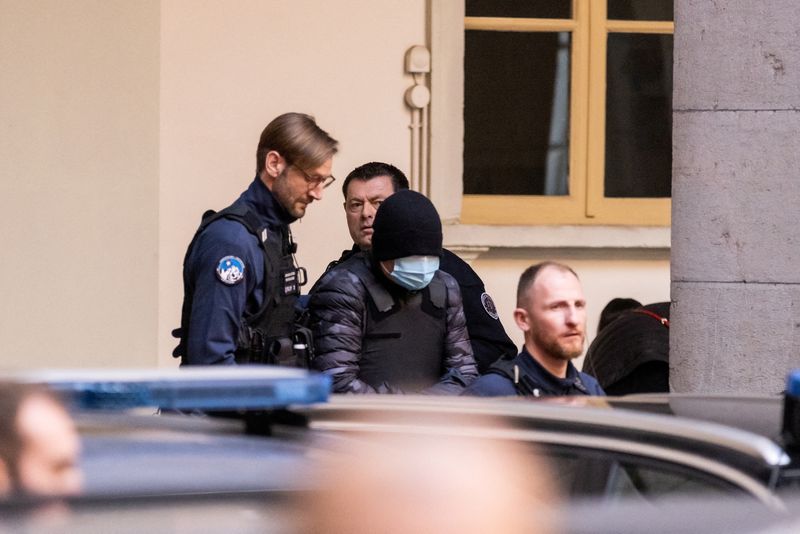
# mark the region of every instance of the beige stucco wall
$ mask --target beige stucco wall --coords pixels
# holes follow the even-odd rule
[[[311,113],[342,144],[333,172],[342,179],[354,166],[369,160],[387,160],[408,171],[410,159],[410,117],[402,96],[413,80],[402,71],[405,49],[426,41],[425,0],[324,0],[215,2],[180,0],[139,2],[115,1],[0,0],[0,239],[4,260],[0,269],[0,292],[6,317],[0,323],[0,348],[4,367],[71,366],[173,366],[171,329],[178,324],[182,293],[180,269],[185,248],[205,208],[223,208],[247,186],[254,173],[254,153],[260,131],[271,118],[289,109]],[[511,319],[517,277],[527,265],[544,258],[562,259],[575,267],[585,283],[590,305],[590,335],[603,304],[613,296],[629,296],[648,301],[669,299],[669,264],[666,252],[599,251],[529,248],[518,250],[503,248],[484,253],[472,264],[485,281],[514,340],[521,341]],[[298,257],[314,280],[348,243],[337,183],[293,230],[300,247]]]
[[[0,283],[0,365],[4,368],[63,366],[152,365],[157,336],[158,140],[158,5],[155,1],[0,0]]]

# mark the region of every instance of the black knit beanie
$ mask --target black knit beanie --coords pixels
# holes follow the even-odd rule
[[[637,309],[624,311],[597,334],[587,351],[582,370],[596,378],[603,388],[611,387],[635,370],[638,366],[651,361],[669,362],[669,328],[657,319],[640,311],[650,312],[668,320],[670,312],[670,302],[661,302],[647,305]]]
[[[442,251],[442,225],[438,214],[432,202],[421,194],[412,190],[402,190],[393,194],[381,203],[373,221],[372,254],[377,261],[388,260],[417,255],[440,256]]]

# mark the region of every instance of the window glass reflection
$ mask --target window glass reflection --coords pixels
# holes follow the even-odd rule
[[[672,69],[672,36],[655,34],[610,34],[608,38],[606,111],[605,186],[605,197],[657,198],[671,196]]]
[[[608,19],[623,20],[673,21],[674,13],[673,0],[608,0],[607,9]]]
[[[465,0],[466,16],[475,17],[511,17],[534,18],[555,18],[568,19],[572,17],[572,0],[529,0],[525,1],[513,0]]]
[[[467,31],[465,48],[465,88],[464,193],[469,194],[541,195],[568,195],[569,125],[570,37],[569,32],[551,33],[531,33]]]

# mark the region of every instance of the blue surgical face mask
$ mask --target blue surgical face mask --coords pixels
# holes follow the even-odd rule
[[[417,291],[426,287],[431,281],[435,273],[439,267],[439,257],[435,256],[408,256],[410,257],[399,258],[394,260],[394,267],[392,272],[387,272],[384,267],[384,271],[395,283],[411,291]]]

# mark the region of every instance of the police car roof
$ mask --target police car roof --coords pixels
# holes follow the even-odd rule
[[[331,378],[325,375],[300,369],[260,365],[196,367],[176,369],[56,370],[24,372],[6,375],[9,380],[45,385],[63,397],[73,408],[84,409],[120,410],[147,406],[173,410],[259,410],[280,408],[297,404],[308,404],[327,401],[331,389]]]

